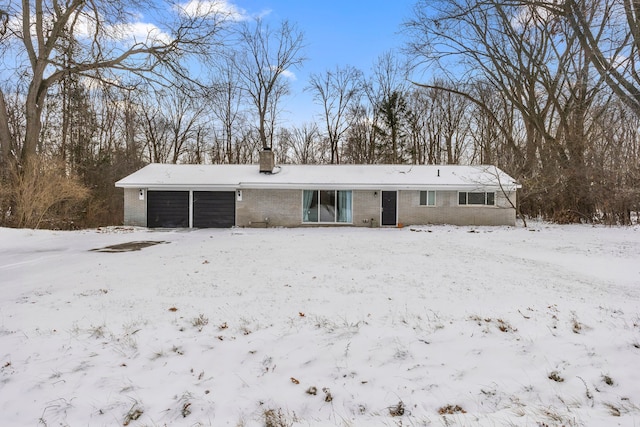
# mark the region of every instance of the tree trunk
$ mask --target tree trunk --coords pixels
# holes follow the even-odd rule
[[[4,178],[8,170],[11,141],[11,135],[9,127],[9,117],[3,92],[0,89],[0,179]]]
[[[41,118],[43,107],[45,89],[41,85],[42,78],[38,79],[34,77],[34,82],[30,85],[25,104],[25,114],[26,122],[25,135],[22,148],[21,157],[21,163],[26,166],[36,155],[42,125]]]

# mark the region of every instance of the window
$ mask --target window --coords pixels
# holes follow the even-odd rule
[[[436,192],[434,191],[420,191],[420,205],[423,206],[435,206],[436,204]]]
[[[459,205],[486,205],[491,206],[495,205],[495,192],[459,192]]]
[[[339,190],[303,190],[303,223],[352,223],[352,192]]]

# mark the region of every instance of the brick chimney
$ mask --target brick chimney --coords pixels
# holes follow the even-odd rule
[[[264,147],[260,153],[259,160],[259,169],[260,173],[264,173],[271,174],[275,167],[275,157],[273,151],[268,147]]]

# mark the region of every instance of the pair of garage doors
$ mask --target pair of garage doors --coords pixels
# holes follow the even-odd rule
[[[186,228],[190,227],[199,228],[227,228],[235,226],[235,191],[147,191],[147,226],[151,228]],[[192,203],[192,224],[190,224],[191,206]]]

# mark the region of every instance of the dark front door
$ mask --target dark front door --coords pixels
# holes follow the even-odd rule
[[[147,226],[151,228],[161,227],[168,228],[184,228],[189,227],[189,191],[148,191],[147,196]]]
[[[382,226],[395,226],[397,223],[397,191],[382,191]]]
[[[193,191],[193,227],[198,228],[229,228],[235,226],[235,192],[223,191]]]

